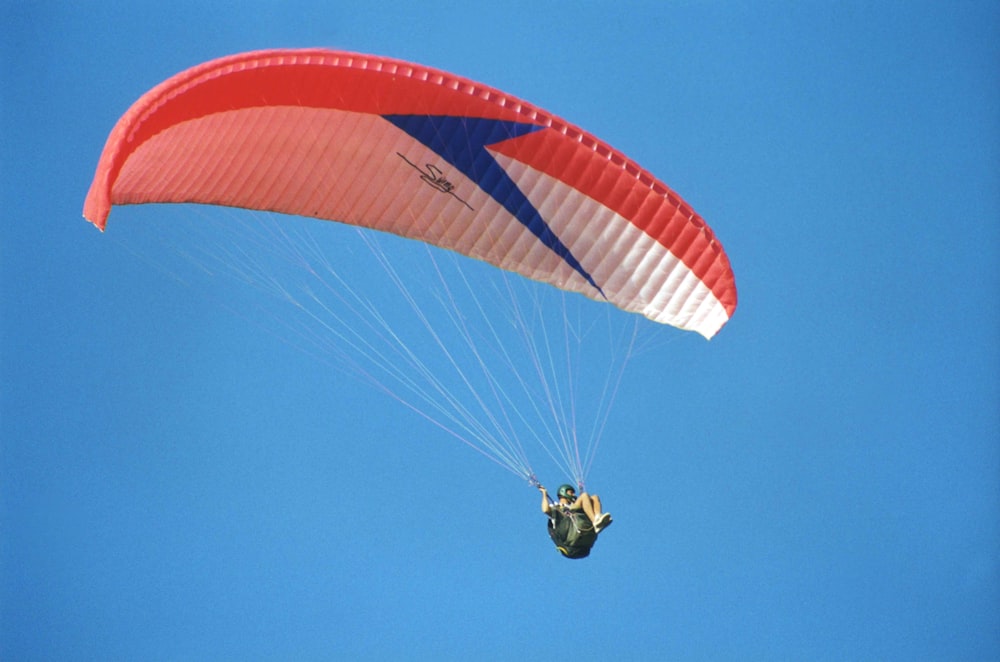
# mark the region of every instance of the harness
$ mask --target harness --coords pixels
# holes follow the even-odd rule
[[[592,523],[585,513],[564,508],[557,508],[549,518],[548,531],[558,551],[568,558],[578,559],[588,556],[593,545],[597,538],[597,533]]]

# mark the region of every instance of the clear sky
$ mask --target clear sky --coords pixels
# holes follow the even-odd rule
[[[1000,8],[995,2],[712,2],[586,3],[407,3],[247,2],[235,3],[2,3],[0,325],[0,656],[4,659],[521,659],[636,660],[996,660],[1000,656]],[[507,90],[597,134],[672,186],[708,220],[731,257],[741,297],[735,317],[712,342],[677,331],[630,367],[588,481],[617,519],[587,561],[565,561],[551,548],[535,491],[395,403],[245,319],[222,291],[206,292],[154,267],[134,248],[178,210],[116,208],[104,235],[80,218],[82,204],[104,141],[117,118],[148,88],[189,66],[241,50],[327,46],[417,61]],[[540,479],[555,487],[564,477],[546,468]]]

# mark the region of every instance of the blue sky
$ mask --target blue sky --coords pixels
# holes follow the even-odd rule
[[[596,3],[507,3],[485,10],[466,4],[247,2],[232,10],[212,3],[78,3],[3,3],[0,284],[0,658],[32,659],[553,659],[573,647],[575,659],[950,659],[985,660],[1000,657],[1000,91],[1000,8],[991,2],[927,3],[633,3],[625,10]],[[735,317],[712,342],[677,331],[631,366],[588,481],[617,519],[586,562],[565,562],[550,547],[535,491],[390,400],[251,323],[230,299],[254,293],[200,288],[152,266],[134,247],[193,210],[116,208],[103,235],[81,219],[82,203],[107,133],[133,100],[164,78],[214,57],[260,48],[322,46],[396,57],[442,68],[513,93],[578,124],[624,152],[673,187],[709,221],[731,258],[741,296]]]

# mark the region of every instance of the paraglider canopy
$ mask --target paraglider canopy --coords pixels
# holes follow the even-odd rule
[[[84,207],[84,216],[103,230],[112,205],[157,202],[194,202],[282,212],[369,227],[441,246],[520,274],[710,338],[729,320],[737,304],[736,286],[727,256],[704,221],[667,186],[604,142],[558,118],[501,91],[435,69],[386,58],[318,49],[249,52],[208,62],[170,78],[141,97],[118,122],[107,141]]]

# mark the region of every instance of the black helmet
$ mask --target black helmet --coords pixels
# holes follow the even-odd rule
[[[574,487],[568,484],[564,484],[559,487],[557,494],[559,498],[564,498],[568,500],[574,500],[576,495],[576,491]]]

